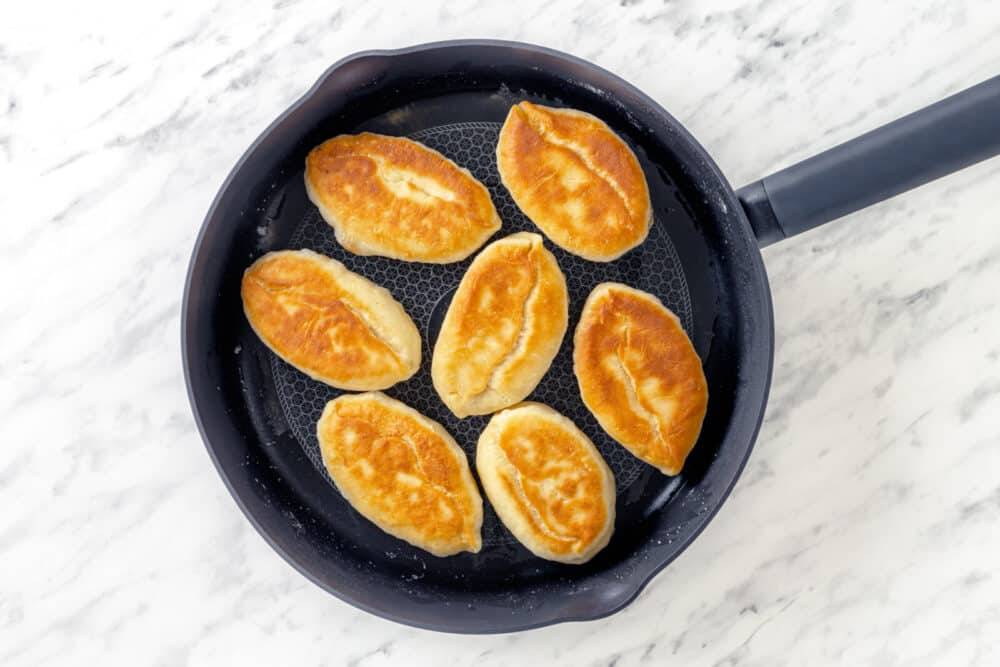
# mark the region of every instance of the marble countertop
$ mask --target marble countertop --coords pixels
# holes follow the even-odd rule
[[[737,186],[998,73],[1000,7],[989,2],[870,3],[859,0],[719,3],[556,0],[552,2],[441,0],[395,4],[320,0],[157,2],[54,3],[38,0],[7,9],[0,26],[0,200],[6,239],[0,246],[0,273],[6,286],[0,344],[0,664],[202,664],[457,665],[995,665],[1000,663],[1000,367],[1000,161],[995,159],[764,251],[775,301],[777,345],[772,397],[756,449],[733,495],[703,535],[626,610],[607,619],[503,636],[449,636],[398,626],[355,610],[307,582],[268,547],[238,510],[209,461],[191,418],[179,361],[179,306],[189,252],[212,196],[244,148],[332,62],[352,51],[482,35],[540,43],[590,59],[636,83],[687,124]]]

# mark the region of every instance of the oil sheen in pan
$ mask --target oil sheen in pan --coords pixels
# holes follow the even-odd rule
[[[618,281],[655,294],[678,316],[689,334],[694,328],[690,294],[678,255],[660,220],[653,223],[646,242],[612,263],[596,263],[574,256],[547,242],[568,281],[570,322],[568,332],[550,369],[529,399],[546,404],[573,420],[593,441],[614,473],[619,496],[625,495],[647,467],[606,435],[580,400],[572,363],[572,335],[583,304],[592,288],[600,282]],[[424,348],[422,366],[415,376],[385,392],[442,424],[471,457],[490,415],[458,419],[442,404],[432,385],[429,370],[434,341],[452,294],[472,259],[453,264],[437,265],[404,262],[380,257],[360,257],[347,252],[336,242],[332,230],[311,207],[292,235],[288,248],[309,248],[343,262],[348,268],[389,289],[422,331]],[[519,231],[539,231],[519,210],[502,185],[496,168],[494,151],[501,123],[467,122],[434,127],[409,135],[470,170],[488,188],[504,225],[494,239]],[[342,393],[312,380],[273,355],[270,362],[280,407],[295,437],[313,464],[325,475],[314,428],[326,402]],[[515,543],[486,503],[482,533],[484,547]],[[663,503],[678,484],[671,482],[661,493]]]

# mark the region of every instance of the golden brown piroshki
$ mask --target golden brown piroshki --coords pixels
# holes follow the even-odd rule
[[[361,255],[378,255],[407,261],[441,263],[460,261],[476,251],[502,224],[486,188],[465,169],[415,140],[367,133],[337,136],[314,148],[306,158],[305,181],[307,194],[328,224],[333,227],[338,242],[348,251]]]
[[[574,335],[574,368],[583,400],[605,431],[635,455],[669,475],[677,475],[698,438],[706,412],[708,397],[707,386],[700,359],[676,316],[652,295],[615,282],[597,285],[587,299]]]
[[[625,142],[597,117],[579,110],[547,107],[524,101],[512,107],[501,130],[496,151],[498,168],[504,184],[521,210],[557,245],[572,253],[593,261],[610,262],[638,245],[646,238],[652,219],[651,201],[645,176],[635,155]]]
[[[436,556],[447,556],[463,551],[478,552],[481,546],[482,500],[470,471],[466,455],[442,426],[406,405],[379,392],[340,396],[327,404],[317,425],[317,434],[325,467],[339,490],[354,508],[384,531]]]
[[[421,364],[421,343],[418,330],[403,308],[386,289],[349,270],[336,260],[308,250],[270,252],[254,262],[244,273],[241,290],[244,311],[252,328],[263,342],[280,357],[312,378],[341,389],[358,390],[383,389],[412,376]]]

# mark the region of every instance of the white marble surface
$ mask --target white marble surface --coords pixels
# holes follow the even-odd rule
[[[999,72],[1000,7],[990,2],[631,2],[522,1],[426,0],[395,5],[324,0],[54,3],[36,0],[5,5],[0,25],[0,205],[3,216],[0,275],[7,289],[0,305],[0,664],[125,664],[534,665],[995,665],[1000,663],[1000,213],[1000,160],[988,162],[764,252],[776,301],[777,353],[772,399],[756,450],[731,499],[699,540],[625,611],[609,619],[493,638],[448,636],[401,627],[354,610],[319,590],[287,566],[250,527],[226,492],[194,429],[180,371],[178,314],[187,259],[204,212],[233,162],[258,133],[334,60],[352,51],[470,35],[536,41],[592,59],[638,84],[690,126],[734,183],[741,184]]]

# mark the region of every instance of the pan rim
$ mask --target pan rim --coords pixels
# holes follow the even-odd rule
[[[338,60],[323,72],[309,89],[271,122],[255,139],[236,162],[219,188],[203,220],[193,246],[185,278],[181,309],[181,358],[187,395],[199,434],[216,469],[237,506],[257,532],[286,562],[307,579],[340,600],[376,616],[408,626],[434,631],[461,634],[493,634],[531,630],[559,623],[596,620],[610,616],[630,605],[655,577],[687,549],[715,517],[725,503],[740,477],[753,450],[764,416],[773,373],[774,343],[773,303],[760,251],[749,252],[751,274],[760,284],[760,314],[765,317],[762,335],[766,336],[765,357],[754,361],[763,372],[759,405],[749,407],[755,411],[742,457],[735,466],[731,478],[711,510],[697,517],[694,529],[667,557],[638,567],[628,583],[628,592],[615,598],[614,602],[585,613],[568,613],[559,609],[540,611],[539,617],[520,621],[516,615],[511,622],[496,622],[492,628],[468,628],[461,625],[425,622],[418,618],[395,614],[392,609],[371,604],[362,598],[339,589],[315,575],[303,560],[283,547],[244,500],[218,456],[208,434],[203,412],[192,377],[193,360],[189,339],[191,298],[195,268],[202,253],[205,236],[227,191],[262,143],[295,112],[313,97],[338,70],[353,61],[373,57],[395,57],[433,50],[476,47],[495,47],[524,50],[582,66],[613,80],[634,95],[656,113],[670,120],[679,136],[696,150],[706,170],[723,186],[724,205],[732,211],[746,242],[756,250],[757,245],[745,214],[730,184],[709,154],[696,139],[657,102],[621,77],[584,59],[547,47],[516,41],[485,39],[459,39],[423,43],[395,49],[375,49],[356,52]]]

